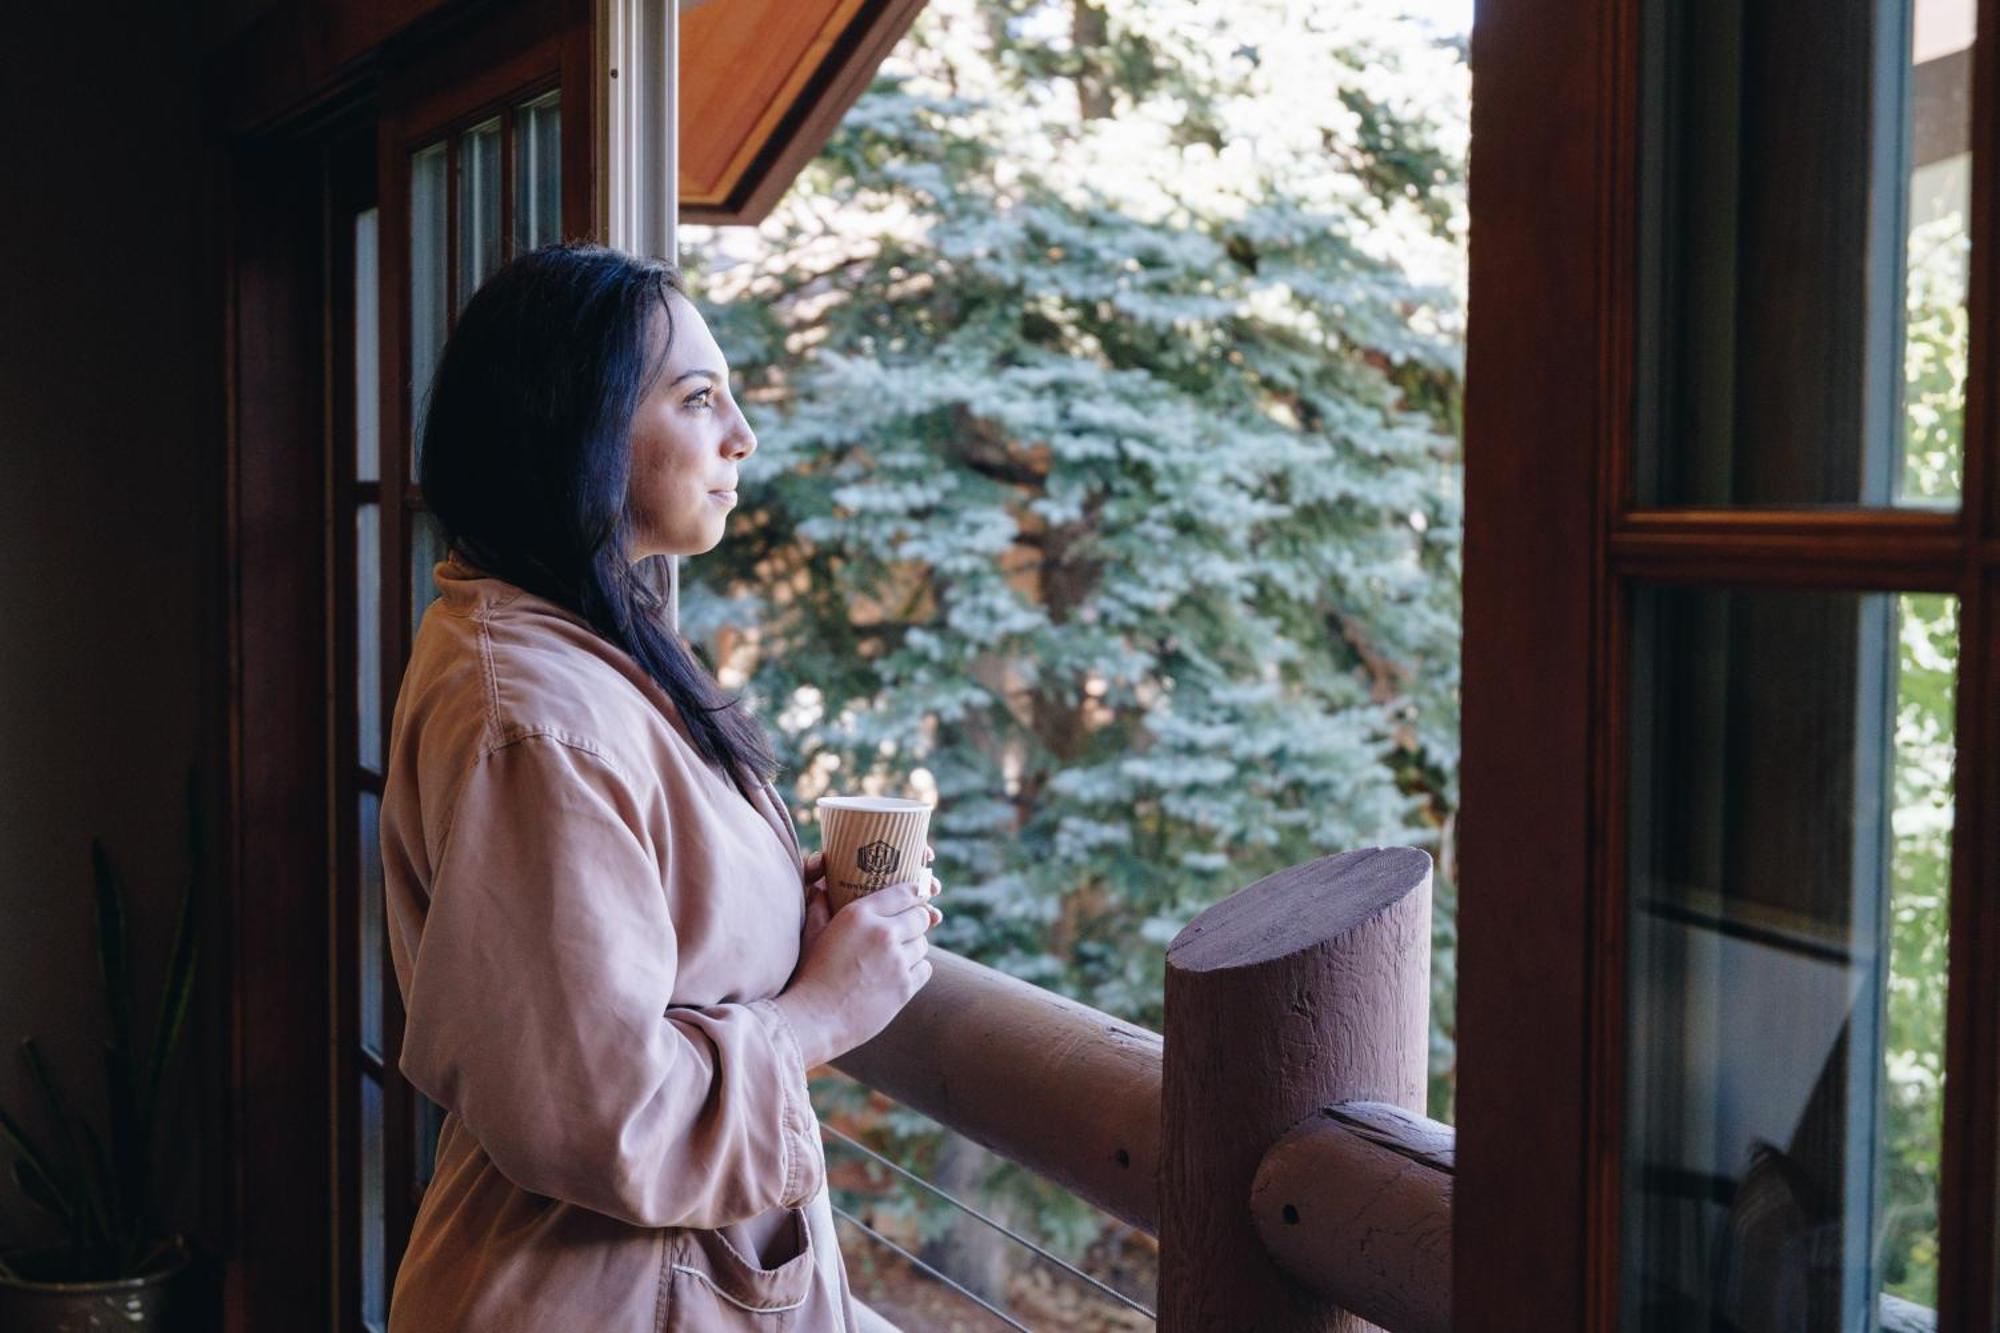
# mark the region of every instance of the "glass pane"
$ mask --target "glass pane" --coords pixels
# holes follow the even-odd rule
[[[1914,505],[1956,505],[1960,495],[1964,445],[1963,426],[1967,357],[1971,151],[1971,69],[1975,0],[1919,0],[1914,11],[1910,89],[1910,180],[1904,350],[1905,398],[1899,502]]]
[[[410,521],[410,597],[412,638],[420,625],[424,612],[437,595],[433,566],[447,558],[447,548],[442,531],[433,516],[426,511],[411,511],[408,516]]]
[[[417,1187],[421,1189],[427,1186],[434,1173],[437,1142],[445,1112],[421,1093],[413,1091],[413,1126],[415,1143],[414,1166]]]
[[[383,1114],[383,1092],[371,1073],[361,1074],[361,1302],[363,1319],[378,1326],[386,1322],[386,1259],[384,1203]]]
[[[1949,598],[1792,591],[1643,588],[1634,596],[1624,1237],[1625,1328],[1649,1330],[1869,1329],[1877,1315],[1934,1304],[1952,758],[1952,685],[1957,653],[1956,603]]]
[[[380,550],[379,506],[366,502],[356,508],[355,555],[356,731],[357,760],[361,765],[379,773],[383,765],[383,731],[381,669]]]
[[[1884,1174],[1879,1227],[1884,1300],[1906,1300],[1926,1309],[1935,1308],[1939,1235],[1938,1194],[1942,1139],[1945,1009],[1948,956],[1950,845],[1953,823],[1955,689],[1959,636],[1957,599],[1940,595],[1900,597],[1893,777],[1891,884],[1885,1042]]]
[[[1639,358],[1636,481],[1641,505],[1820,506],[1957,503],[1961,460],[1972,0],[1885,0],[1804,11],[1741,0],[1666,0],[1645,6]]]
[[[457,308],[461,310],[479,285],[498,268],[502,258],[500,216],[501,211],[500,122],[496,119],[468,130],[460,141],[458,156],[458,279],[456,291]]]
[[[364,1047],[380,1059],[383,1048],[382,1027],[385,933],[382,868],[378,830],[379,800],[373,793],[362,792],[360,798],[357,911],[358,915],[358,974],[360,1041]]]
[[[377,209],[371,208],[355,216],[354,241],[354,365],[355,474],[358,481],[376,481],[379,477],[379,383]]]
[[[514,201],[515,249],[517,253],[560,240],[560,128],[559,93],[552,92],[518,107],[515,124]]]
[[[409,403],[408,416],[412,426],[409,455],[414,476],[417,444],[421,437],[423,406],[448,329],[449,275],[447,264],[448,198],[446,184],[446,148],[442,142],[415,153],[411,162],[411,208],[410,297],[411,327]]]

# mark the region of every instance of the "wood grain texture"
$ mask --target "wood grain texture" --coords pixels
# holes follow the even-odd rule
[[[224,815],[227,928],[216,930],[218,977],[229,990],[231,1047],[226,1128],[231,1209],[225,1245],[225,1328],[231,1332],[285,1326],[304,1310],[321,1320],[331,1307],[327,1257],[332,1238],[330,1210],[297,1203],[324,1197],[332,1148],[328,1118],[327,784],[325,564],[326,474],[321,424],[326,388],[320,347],[323,233],[317,188],[321,162],[313,153],[244,150],[227,159],[227,434],[228,802]]]
[[[690,182],[683,180],[682,220],[717,225],[753,225],[763,220],[790,188],[799,173],[818,154],[922,9],[924,0],[865,0],[845,21],[830,23],[815,40],[815,53],[801,64],[807,77],[780,93],[782,104],[761,115],[752,139],[732,155],[732,170],[715,184],[716,195],[690,192]],[[683,96],[692,99],[703,74],[691,64],[684,66]],[[717,67],[725,79],[735,78],[737,71],[725,64]],[[698,56],[695,34],[688,32],[688,51]]]
[[[930,949],[933,976],[881,1035],[832,1062],[843,1072],[1075,1193],[1096,1207],[1157,1235],[1161,1037],[1156,1034],[941,949]]]
[[[1416,1110],[1425,1104],[1431,861],[1421,850],[1366,849],[1325,858],[1269,876],[1196,917],[1168,948],[1166,983],[1167,1038],[1162,1090],[1160,1327],[1169,1333],[1363,1329],[1369,1326],[1283,1273],[1259,1237],[1246,1203],[1268,1147],[1322,1107],[1345,1101],[1381,1101]]]
[[[2000,1186],[2000,1043],[1994,1040],[1993,1015],[2000,1010],[2000,825],[2000,623],[2000,467],[1993,456],[2000,445],[2000,197],[2000,0],[1979,0],[1973,82],[1970,319],[1971,363],[1966,392],[1964,493],[1970,518],[1961,609],[1949,969],[1945,1050],[1947,1075],[1939,1198],[1941,1241],[1938,1298],[1940,1328],[2000,1329]]]
[[[1482,5],[1472,35],[1469,280],[1464,421],[1465,490],[1458,1035],[1459,1184],[1454,1225],[1456,1321],[1468,1333],[1583,1327],[1585,1272],[1597,1241],[1590,1224],[1592,1073],[1596,785],[1599,543],[1616,488],[1600,475],[1630,441],[1628,328],[1610,306],[1621,274],[1635,270],[1629,198],[1612,185],[1632,138],[1619,77],[1632,0],[1511,0]]]
[[[1450,1128],[1393,1106],[1350,1104],[1326,1109],[1309,1118],[1273,1145],[1257,1169],[1250,1195],[1255,1230],[1274,1259],[1291,1278],[1345,1308],[1397,1333],[1448,1333],[1451,1327],[1451,1219],[1453,1134]]]
[[[1448,1174],[1455,1172],[1456,1132],[1452,1127],[1396,1105],[1376,1102],[1347,1102],[1324,1110],[1321,1115],[1361,1137]]]

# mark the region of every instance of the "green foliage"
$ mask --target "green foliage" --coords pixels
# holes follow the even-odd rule
[[[107,1098],[105,1129],[74,1109],[32,1037],[21,1040],[21,1055],[42,1097],[55,1146],[46,1148],[16,1116],[0,1108],[0,1138],[13,1153],[12,1177],[28,1201],[62,1222],[66,1238],[49,1271],[9,1271],[26,1280],[97,1281],[141,1275],[179,1244],[167,1235],[155,1159],[164,1082],[185,1025],[198,952],[196,911],[204,864],[196,781],[190,776],[187,811],[191,866],[151,1040],[142,1063],[134,1027],[133,986],[128,948],[124,890],[100,842],[91,843],[97,955],[109,1030],[102,1052]]]
[[[1936,1304],[1949,911],[1959,605],[1953,597],[1930,595],[1899,598],[1899,670],[1895,727],[1890,962],[1886,1008],[1882,1179],[1878,1227],[1883,1289],[1928,1308]],[[1903,502],[1955,505],[1962,489],[1969,318],[1965,301],[1969,235],[1963,213],[1951,211],[1910,231],[1906,302]]]
[[[1450,1091],[1451,819],[1456,797],[1460,508],[1458,405],[1464,54],[1363,6],[1065,4],[948,0],[932,5],[776,213],[753,234],[691,236],[690,280],[742,386],[761,444],[742,469],[744,503],[718,551],[688,566],[682,624],[771,724],[804,801],[822,787],[936,790],[937,871],[948,889],[938,943],[1141,1024],[1161,1026],[1163,947],[1196,912],[1271,870],[1358,846],[1415,842],[1439,854],[1438,1102]],[[724,656],[718,630],[747,626],[747,648]]]
[[[1955,504],[1961,490],[1965,392],[1968,367],[1969,312],[1964,298],[1971,240],[1963,215],[1954,212],[1912,229],[1909,242],[1906,304],[1903,502]]]
[[[1952,597],[1906,595],[1900,599],[1900,668],[1895,747],[1890,963],[1885,1031],[1884,1172],[1880,1226],[1884,1289],[1925,1306],[1935,1306],[1941,1144],[1953,784],[1955,671],[1958,652],[1958,602]]]
[[[690,593],[689,631],[752,620],[759,643],[748,694],[779,726],[791,765],[853,786],[874,774],[902,783],[922,767],[938,789],[937,841],[955,909],[943,942],[1140,1022],[1159,1023],[1158,947],[1205,904],[1272,869],[1356,845],[1435,839],[1454,799],[1458,494],[1452,294],[1411,281],[1360,217],[1297,198],[1298,161],[1261,164],[1240,197],[1189,194],[1159,217],[1112,193],[1168,192],[1198,146],[1120,162],[1123,133],[1102,122],[1017,122],[1034,41],[971,50],[945,42],[948,16],[932,8],[911,38],[914,72],[885,76],[852,111],[740,273],[697,275],[718,334],[764,413],[737,529],[689,581],[722,594],[706,608]],[[1241,92],[1214,61],[1167,66],[1155,33],[1147,59],[1219,101]],[[1060,157],[1026,160],[1000,148],[1032,133],[1065,135]],[[1111,41],[1143,42],[1134,14],[1110,13]],[[990,104],[937,89],[983,81],[1001,85]]]

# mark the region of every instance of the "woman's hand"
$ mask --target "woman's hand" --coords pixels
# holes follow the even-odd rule
[[[862,896],[837,913],[829,914],[823,875],[823,859],[817,854],[805,864],[810,885],[800,964],[789,986],[775,1000],[792,1026],[808,1069],[836,1057],[876,1036],[930,978],[927,931],[943,917],[927,900],[940,888],[934,875],[926,885],[902,882]],[[925,863],[935,855],[927,846]]]
[[[802,955],[828,923],[831,913],[825,880],[823,852],[814,852],[804,859],[803,878],[807,900],[806,918],[801,941]],[[929,875],[926,898],[933,898],[942,891],[942,885],[935,875]],[[934,849],[927,843],[923,856],[923,863],[928,866],[935,858]],[[933,908],[932,926],[943,919],[941,910]]]

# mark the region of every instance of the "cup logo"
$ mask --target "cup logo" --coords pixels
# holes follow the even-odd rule
[[[886,881],[886,877],[896,868],[899,859],[897,848],[886,841],[879,839],[861,845],[856,854],[857,867],[874,882],[873,887],[881,887]]]

